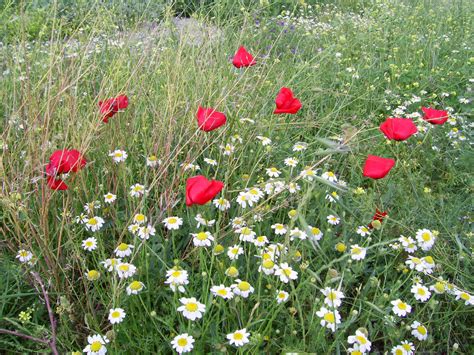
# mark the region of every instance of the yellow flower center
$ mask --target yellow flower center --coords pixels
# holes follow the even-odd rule
[[[177,342],[178,346],[183,347],[185,347],[188,343],[187,339],[185,338],[179,338]]]
[[[402,347],[406,350],[410,352],[411,352],[411,346],[408,344],[402,344]]]
[[[434,287],[439,293],[443,293],[445,291],[445,287],[443,283],[439,282],[436,282],[434,286]]]
[[[223,288],[224,289],[219,289],[217,292],[218,295],[222,296],[226,296],[228,294],[227,290]]]
[[[20,251],[20,253],[19,253],[21,257],[27,257],[28,256],[28,252],[26,251]]]
[[[143,222],[145,220],[145,216],[142,214],[138,214],[135,216],[135,220],[138,222]]]
[[[85,245],[88,247],[92,247],[94,243],[91,241],[86,241]]]
[[[171,224],[175,224],[177,221],[177,219],[173,217],[172,217],[168,219],[168,223]]]
[[[92,217],[94,218],[90,218],[88,222],[88,224],[92,225],[96,225],[98,223],[96,218]]]
[[[277,225],[275,229],[280,230],[284,229],[284,226],[282,225]]]
[[[120,312],[116,311],[114,311],[113,313],[112,311],[111,317],[114,318],[119,318],[120,316]]]
[[[403,302],[401,302],[398,304],[398,308],[402,310],[406,310],[407,308],[407,304]]]
[[[416,264],[420,264],[422,262],[421,259],[417,258],[418,257],[413,257],[412,260],[412,262]]]
[[[396,349],[395,354],[396,355],[403,355],[403,350],[399,349]]]
[[[129,270],[129,266],[127,264],[123,264],[119,266],[119,268],[121,271],[125,271],[124,272]]]
[[[335,321],[335,317],[333,313],[326,313],[324,316],[324,320],[329,323],[334,323]]]
[[[241,234],[246,235],[250,235],[252,233],[251,229],[247,228],[249,227],[245,227],[241,229]]]
[[[422,335],[426,335],[426,331],[427,332],[425,327],[421,325],[417,327],[417,331]]]
[[[88,278],[94,280],[98,278],[99,276],[99,275],[98,271],[94,270],[90,270],[88,273]]]
[[[470,295],[464,292],[460,293],[460,298],[466,301],[468,301],[470,299]]]
[[[238,274],[238,269],[232,266],[227,269],[227,274],[232,277],[236,277]]]
[[[120,251],[125,251],[129,248],[127,244],[123,243],[122,243],[116,248]]]
[[[202,241],[207,240],[208,236],[206,232],[201,232],[197,234],[196,237],[198,240]]]
[[[270,259],[265,259],[262,264],[263,267],[267,269],[270,269],[274,267],[274,262]]]
[[[337,299],[337,295],[334,291],[330,291],[332,292],[329,292],[327,296],[329,300],[333,301]]]
[[[97,341],[94,341],[90,346],[91,351],[94,352],[98,352],[102,347],[102,346],[101,342]]]
[[[124,155],[120,152],[115,152],[114,156],[117,158],[119,158],[123,156]]]
[[[422,239],[426,242],[430,241],[431,239],[431,234],[427,232],[423,232],[425,233],[422,233]]]
[[[285,294],[281,292],[281,293],[278,294],[278,297],[282,299],[283,299],[287,296]]]
[[[357,341],[361,344],[362,344],[362,345],[367,343],[367,341],[365,337],[359,335],[357,336],[356,337]]]
[[[238,333],[234,333],[234,339],[237,340],[241,340],[243,339],[243,335],[242,334],[237,332]]]
[[[181,275],[181,271],[177,270],[178,271],[174,271],[172,274],[172,276],[176,278],[180,276]]]
[[[250,288],[251,287],[249,283],[245,281],[241,281],[238,285],[238,288],[242,291],[248,291]]]
[[[418,295],[419,295],[423,296],[427,294],[426,293],[425,289],[421,288],[420,287],[417,291]]]
[[[361,253],[361,249],[357,247],[353,248],[352,249],[352,253],[358,255]]]
[[[289,277],[291,275],[292,271],[292,269],[290,268],[287,268],[283,269],[284,274]]]
[[[141,289],[142,288],[142,284],[138,281],[134,281],[129,285],[131,286],[129,286],[131,290],[137,291]]]
[[[185,305],[186,310],[190,312],[196,312],[198,309],[198,305],[195,303],[194,302],[190,302]]]

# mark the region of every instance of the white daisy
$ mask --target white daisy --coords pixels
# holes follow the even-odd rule
[[[198,233],[192,233],[193,239],[193,244],[198,247],[209,247],[214,240],[214,238],[210,232],[200,232]]]
[[[316,241],[320,241],[323,236],[323,234],[322,232],[319,228],[310,226],[308,226],[309,232],[310,230],[309,236]]]
[[[274,262],[271,258],[266,258],[265,260],[264,258],[258,270],[260,272],[262,272],[267,275],[271,275],[274,274],[277,269],[277,267]]]
[[[242,346],[248,343],[250,334],[251,333],[247,332],[246,328],[242,328],[244,329],[237,330],[233,333],[227,334],[226,338],[229,340],[229,344],[238,347]]]
[[[316,171],[310,167],[304,167],[306,168],[302,170],[299,175],[304,179],[309,181],[313,181],[316,175]]]
[[[197,214],[195,217],[195,219],[197,222],[197,228],[200,228],[201,224],[203,226],[212,227],[215,223],[216,222],[214,219],[210,220],[205,219],[201,214]]]
[[[172,230],[178,230],[183,223],[183,221],[181,218],[177,217],[167,217],[169,218],[165,218],[162,223],[164,224],[167,229]]]
[[[295,229],[290,230],[290,240],[292,241],[295,239],[306,240],[307,238],[307,234],[303,231],[296,227],[297,228],[293,228]]]
[[[282,172],[277,169],[278,168],[272,167],[266,169],[266,174],[270,177],[278,178]]]
[[[109,203],[109,204],[114,202],[116,199],[116,195],[113,194],[109,192],[110,193],[105,194],[104,197],[104,201],[105,203]]]
[[[224,211],[230,208],[230,202],[224,198],[217,198],[219,199],[214,199],[213,202],[214,206],[219,209],[219,210]]]
[[[128,156],[125,150],[116,150],[114,151],[109,153],[109,156],[112,157],[113,161],[116,163],[124,162]]]
[[[307,144],[303,142],[299,142],[295,144],[292,149],[296,152],[303,151],[307,149]]]
[[[260,140],[263,146],[266,146],[271,144],[272,143],[271,139],[268,138],[263,136],[256,136],[256,138]]]
[[[337,326],[341,321],[341,317],[339,313],[336,309],[334,310],[329,310],[325,307],[321,307],[321,308],[317,313],[316,311],[317,316],[321,318],[320,324],[322,326],[332,330],[334,333],[335,331]]]
[[[428,332],[425,326],[418,322],[419,321],[414,321],[411,325],[412,330],[411,334],[419,340],[421,341],[426,340],[428,336]]]
[[[329,288],[331,287],[327,287],[321,290],[321,291],[325,297],[324,302],[324,303],[330,307],[335,308],[339,307],[342,303],[342,299],[345,297],[343,293],[342,292],[335,289]]]
[[[365,258],[367,249],[356,244],[355,245],[351,245],[350,249],[351,259],[356,260],[362,260]]]
[[[298,162],[298,160],[297,159],[293,157],[289,157],[284,160],[284,163],[286,166],[293,167],[297,166]]]
[[[461,300],[465,302],[465,305],[474,305],[474,296],[473,296],[466,292],[456,289],[454,294],[456,295],[456,300]]]
[[[299,191],[301,188],[298,184],[294,182],[290,182],[287,187],[288,191],[292,194],[293,194]]]
[[[142,291],[145,287],[145,286],[142,282],[138,281],[133,281],[126,287],[126,291],[128,295],[135,295]]]
[[[95,232],[101,229],[104,223],[104,220],[100,217],[96,216],[88,219],[85,223],[86,229],[91,230],[89,231]]]
[[[242,208],[247,208],[247,206],[251,207],[252,206],[254,202],[251,196],[246,192],[242,192],[244,191],[240,192],[236,200],[236,201],[241,207]]]
[[[216,160],[208,158],[204,158],[204,162],[205,162],[209,165],[213,166],[217,166],[218,162]]]
[[[369,352],[371,348],[371,343],[365,334],[358,330],[357,330],[355,334],[356,335],[349,336],[348,339],[348,343],[351,344],[358,344],[359,352],[364,353]]]
[[[90,252],[91,251],[95,250],[97,247],[97,240],[95,237],[91,237],[82,241],[82,245],[83,249]]]
[[[235,230],[237,231],[235,232],[239,234],[239,239],[240,241],[249,242],[254,242],[254,241],[256,234],[253,230],[247,227],[243,227],[242,228]]]
[[[210,290],[215,297],[220,297],[224,299],[232,299],[234,295],[231,288],[229,287],[227,287],[222,284],[218,286],[212,286]]]
[[[118,246],[115,250],[115,252],[116,256],[121,257],[127,257],[131,255],[134,247],[134,245],[126,244],[127,243],[122,243],[118,245]]]
[[[232,260],[236,260],[240,257],[239,256],[243,254],[243,248],[238,245],[234,245],[230,247],[229,246],[227,253],[228,257]]]
[[[426,229],[417,230],[416,237],[418,244],[422,250],[427,251],[431,249],[434,244],[436,238],[434,234],[430,230]]]
[[[276,299],[278,304],[283,303],[287,301],[289,297],[289,293],[283,290],[277,290],[276,295]]]
[[[161,165],[162,161],[158,159],[155,155],[151,155],[146,158],[146,166],[154,168],[152,167],[155,167]]]
[[[101,263],[105,268],[108,272],[112,272],[112,271],[116,270],[117,266],[121,263],[121,259],[119,258],[109,258],[111,259],[106,259],[106,260],[101,262]]]
[[[229,156],[235,151],[235,147],[231,144],[226,144],[225,146],[221,145],[220,144],[220,148],[222,151],[223,155]]]
[[[328,215],[327,218],[328,223],[332,225],[338,225],[340,222],[340,218],[336,216],[332,215]]]
[[[427,287],[418,283],[414,285],[413,285],[411,289],[411,291],[413,294],[416,300],[420,301],[425,302],[430,298],[431,294]]]
[[[267,237],[265,236],[257,236],[254,241],[254,245],[258,247],[262,247],[266,245],[269,242]]]
[[[390,302],[393,306],[392,311],[397,315],[401,317],[404,317],[411,312],[411,306],[408,304],[404,302],[399,299],[395,300]]]
[[[143,195],[146,191],[144,185],[138,184],[139,183],[132,185],[130,188],[130,196],[133,197],[139,197]]]
[[[283,283],[287,283],[291,280],[296,280],[298,276],[298,273],[291,268],[288,264],[289,263],[281,263],[275,272],[275,275],[280,277],[280,279]]]
[[[177,290],[181,292],[185,292],[184,286],[188,284],[189,283],[188,272],[185,270],[173,268],[174,269],[167,270],[166,274],[167,280],[166,278],[165,284],[168,284],[173,292],[176,292]]]
[[[287,230],[284,224],[278,223],[271,225],[271,227],[276,235],[285,235],[287,232]]]
[[[416,244],[414,239],[410,237],[404,237],[402,234],[399,239],[399,241],[404,249],[407,253],[411,253],[415,252],[418,248]]]
[[[133,222],[139,224],[143,224],[147,222],[147,218],[144,214],[138,213],[140,214],[136,214],[133,218]]]
[[[202,318],[203,314],[206,310],[206,306],[198,301],[194,297],[188,298],[182,297],[179,301],[181,302],[182,306],[178,307],[177,310],[178,311],[182,313],[184,317],[190,320],[194,321],[194,320]]]
[[[103,355],[107,353],[107,349],[105,345],[106,344],[110,342],[106,336],[96,335],[91,335],[93,336],[88,336],[87,341],[88,339],[88,344],[83,350],[83,352],[89,355]]]
[[[140,225],[136,223],[129,225],[128,228],[129,232],[130,232],[134,235],[136,235],[138,232],[140,228]]]
[[[25,263],[29,262],[33,257],[33,255],[31,252],[24,249],[20,249],[17,254],[16,257],[20,262]]]
[[[133,264],[120,262],[116,268],[117,273],[120,279],[124,278],[128,278],[131,277],[135,274],[137,269],[136,268]]]
[[[322,178],[331,182],[337,182],[337,178],[335,174],[331,171],[330,171],[323,173],[321,176]]]
[[[108,319],[111,324],[116,324],[121,323],[124,319],[126,315],[125,311],[121,308],[117,308],[113,309],[110,309]]]
[[[254,292],[254,288],[249,283],[245,281],[241,281],[240,279],[236,279],[236,283],[231,285],[231,287],[234,293],[244,298],[247,298],[250,294]]]
[[[143,226],[139,228],[138,235],[142,240],[148,240],[150,237],[155,235],[156,230],[152,225],[148,224],[147,226]]]
[[[356,231],[356,233],[363,237],[370,235],[370,230],[365,226],[359,226]]]
[[[176,352],[180,354],[189,352],[193,349],[193,345],[195,341],[194,338],[186,333],[185,333],[175,336],[171,342],[173,348]]]

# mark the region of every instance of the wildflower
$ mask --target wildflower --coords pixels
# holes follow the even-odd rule
[[[97,209],[101,207],[100,202],[98,201],[92,201],[94,202],[86,203],[84,206],[85,211],[89,213],[93,212],[94,209]]]
[[[288,264],[289,263],[281,263],[275,273],[275,275],[280,277],[280,280],[285,283],[288,283],[290,279],[291,280],[296,280],[298,276],[298,273],[291,268]]]
[[[204,218],[203,218],[201,214],[197,214],[195,217],[195,219],[198,223],[197,222],[197,227],[198,229],[201,225],[210,227],[214,225],[215,224],[215,220],[208,220]]]
[[[300,177],[301,177],[309,181],[313,181],[316,175],[316,171],[314,170],[310,167],[305,167],[300,173]]]
[[[238,245],[234,245],[234,246],[228,248],[228,252],[227,253],[228,257],[232,260],[234,260],[238,259],[238,257],[244,253],[243,248]]]
[[[139,281],[132,281],[126,288],[127,295],[135,295],[142,291],[145,287],[143,283]]]
[[[95,232],[101,229],[104,223],[104,221],[101,217],[95,216],[93,217],[88,219],[85,223],[86,229],[91,230],[89,231]]]
[[[244,46],[240,46],[234,56],[232,61],[233,65],[237,68],[248,67],[252,66],[256,64],[256,62],[253,56],[248,52]]]
[[[121,259],[119,258],[109,258],[111,259],[106,259],[106,260],[101,262],[101,263],[106,269],[109,272],[116,270],[117,266],[121,263]]]
[[[196,171],[200,170],[200,169],[199,165],[191,163],[183,163],[179,166],[183,168],[183,171],[188,171],[188,170],[192,171]]]
[[[293,93],[290,88],[282,87],[279,92],[275,100],[276,105],[276,109],[274,110],[274,114],[282,114],[286,113],[291,114],[295,114],[299,111],[302,106],[300,100],[294,97]]]
[[[359,226],[356,231],[356,233],[363,237],[370,235],[370,232],[368,228],[364,226]]]
[[[169,218],[165,218],[162,223],[164,224],[167,229],[172,230],[178,230],[183,223],[183,221],[181,218],[177,217],[167,217]]]
[[[338,252],[342,253],[346,251],[347,247],[344,243],[340,242],[336,244],[335,248]]]
[[[95,250],[97,247],[97,240],[95,237],[91,237],[82,241],[82,245],[83,249],[90,252],[91,251]]]
[[[268,138],[263,136],[256,136],[257,139],[261,141],[262,145],[265,146],[270,145],[272,143],[271,139]]]
[[[223,182],[215,180],[209,180],[202,175],[198,175],[187,179],[186,184],[186,205],[191,206],[195,204],[201,205],[205,204],[211,200],[222,190],[224,186]]]
[[[176,352],[180,354],[189,352],[193,349],[193,345],[195,341],[194,338],[186,333],[185,333],[175,336],[171,342],[173,348]]]
[[[411,256],[408,256],[408,260],[404,263],[408,265],[411,270],[415,269],[420,272],[422,272],[423,271],[425,267],[423,261],[419,258]]]
[[[108,319],[111,324],[117,324],[122,322],[126,315],[125,311],[121,308],[116,308],[114,309],[110,309]]]
[[[406,140],[418,131],[416,126],[411,119],[397,118],[388,118],[380,125],[380,129],[387,138],[391,140],[402,141]]]
[[[239,272],[237,268],[233,266],[231,266],[225,270],[225,275],[233,278],[237,278],[239,276]]]
[[[388,213],[384,211],[385,212],[379,211],[376,207],[376,211],[373,217],[372,216],[372,221],[368,226],[368,228],[374,228],[378,229],[380,227],[383,220],[388,214]],[[379,226],[377,228],[376,223],[377,222],[379,222]]]
[[[238,229],[246,225],[246,223],[242,217],[234,217],[231,222],[234,229]]]
[[[199,129],[204,130],[202,131],[208,132],[216,129],[224,125],[227,120],[225,114],[217,111],[213,108],[204,108],[199,105],[197,113],[197,118]]]
[[[395,300],[390,302],[393,306],[393,308],[392,309],[395,314],[401,317],[405,317],[407,314],[411,312],[411,306],[408,304],[404,302],[399,299]]]
[[[363,174],[366,178],[367,177],[374,179],[380,179],[386,176],[395,164],[395,160],[372,155],[368,155],[364,165]]]
[[[341,321],[341,317],[338,311],[336,310],[329,310],[325,307],[321,307],[321,308],[317,313],[316,311],[317,316],[321,318],[320,322],[321,326],[326,327],[334,332],[335,332],[337,326]]]
[[[133,222],[138,224],[142,224],[147,222],[147,218],[144,214],[138,213],[140,214],[136,214],[133,218]]]
[[[332,204],[333,203],[340,199],[340,198],[339,194],[335,191],[331,192],[330,194],[326,194],[326,195],[325,199],[329,200]]]
[[[435,236],[430,230],[426,229],[417,230],[416,237],[418,244],[422,250],[427,251],[431,249],[434,244],[436,238]]]
[[[21,311],[18,316],[18,319],[24,324],[30,321],[32,317],[31,316],[31,311],[29,307],[27,310],[28,311]]]
[[[247,192],[248,195],[253,202],[258,202],[264,195],[262,191],[258,188],[256,187],[250,188]]]
[[[438,294],[443,294],[446,290],[446,284],[443,282],[437,281],[434,285],[430,286],[429,290],[433,291]]]
[[[419,340],[422,341],[427,339],[428,335],[428,333],[426,327],[417,321],[414,321],[411,325],[412,330],[411,334]]]
[[[286,229],[285,225],[284,225],[280,223],[276,223],[276,224],[271,225],[271,227],[276,235],[285,235],[287,233],[287,229]]]
[[[273,177],[278,178],[282,172],[277,169],[278,168],[272,167],[266,169],[266,173],[269,177]]]
[[[323,173],[321,176],[322,178],[331,182],[332,182],[336,183],[338,179],[337,178],[335,174],[331,171],[330,171]]]
[[[83,352],[87,353],[89,355],[102,355],[106,354],[107,350],[106,346],[104,345],[110,342],[106,336],[96,335],[91,335],[93,336],[88,336],[87,341],[88,339],[88,344],[83,350]]]
[[[371,343],[370,341],[364,333],[358,330],[357,330],[355,334],[356,335],[349,336],[348,339],[348,343],[351,344],[358,344],[359,350],[361,353],[365,353],[370,351],[371,347]]]
[[[108,154],[110,155],[108,156],[112,157],[113,161],[116,163],[124,162],[128,156],[128,154],[123,150],[116,150]]]
[[[320,241],[323,236],[323,234],[322,232],[319,228],[310,226],[308,226],[309,232],[310,230],[309,236],[316,241]]]
[[[54,190],[65,190],[69,187],[62,180],[56,177],[61,174],[66,174],[70,172],[76,172],[80,169],[84,167],[87,162],[86,160],[80,152],[76,150],[69,150],[66,149],[62,150],[56,150],[50,157],[49,162],[46,167],[47,183],[50,188]]]
[[[287,187],[288,191],[292,194],[293,194],[300,190],[301,188],[297,183],[291,182],[290,182]]]
[[[154,236],[156,231],[156,230],[152,225],[148,224],[147,226],[143,226],[139,228],[138,235],[142,240],[148,240],[150,236]]]
[[[118,245],[118,246],[115,250],[115,254],[119,257],[127,257],[131,255],[132,254],[132,250],[134,247],[135,246],[124,243],[122,243]]]
[[[403,247],[406,252],[411,253],[415,252],[417,249],[417,247],[414,240],[410,237],[408,237],[400,236],[399,241]]]
[[[188,272],[185,270],[181,270],[176,268],[172,268],[174,269],[167,270],[166,274],[167,280],[166,278],[165,284],[168,284],[173,292],[176,292],[176,290],[183,292],[185,291],[184,286],[188,284],[189,282],[188,276]]]
[[[264,274],[269,275],[274,274],[277,269],[278,269],[275,264],[274,261],[269,258],[270,259],[264,259],[259,267],[258,271],[261,272],[262,272],[263,270]]]
[[[213,199],[213,203],[215,207],[222,211],[228,210],[230,207],[230,202],[224,198],[219,198],[214,200]]]
[[[222,254],[223,253],[225,249],[223,245],[219,244],[215,245],[215,246],[213,250],[213,254],[217,256],[218,255]]]
[[[193,244],[196,246],[208,247],[211,246],[211,242],[214,241],[214,238],[210,232],[200,232],[198,233],[192,233],[193,239]]]
[[[256,233],[251,229],[247,227],[243,227],[241,228],[236,230],[236,234],[237,232],[239,235],[239,239],[240,241],[249,242],[254,242],[255,237]]]
[[[221,145],[220,144],[220,148],[222,149],[224,155],[229,156],[235,151],[235,147],[231,144],[227,143],[225,146]]]
[[[222,284],[218,286],[212,286],[210,290],[215,297],[220,297],[224,299],[232,299],[234,295],[231,288],[230,287],[226,287]]]
[[[290,230],[290,240],[295,240],[293,239],[297,238],[301,240],[305,240],[307,238],[307,234],[303,231],[298,228],[293,228],[295,229]]]
[[[246,192],[240,192],[236,200],[236,201],[241,207],[242,208],[246,208],[248,205],[249,207],[253,205],[253,200],[251,196]]]
[[[250,334],[251,333],[247,332],[246,328],[242,328],[244,329],[237,330],[233,333],[227,334],[226,338],[229,340],[229,345],[234,345],[238,347],[242,346],[248,343]]]
[[[146,191],[144,185],[139,184],[135,184],[130,187],[130,196],[133,197],[139,197],[143,195]]]
[[[86,276],[87,280],[91,281],[95,281],[99,279],[100,277],[100,273],[96,270],[89,270],[86,274]]]
[[[121,110],[127,108],[129,103],[127,95],[120,95],[113,98],[106,99],[105,101],[99,101],[100,114],[102,115],[102,120],[104,123],[108,123],[108,119],[112,117]]]
[[[298,142],[300,143],[296,143],[293,147],[292,150],[296,152],[303,151],[307,149],[307,144],[302,142]]]
[[[138,232],[140,228],[140,225],[137,223],[133,223],[135,224],[132,224],[128,226],[128,230],[133,234],[136,235]]]
[[[358,195],[362,195],[366,193],[366,191],[361,187],[357,187],[357,188],[353,190],[354,194]]]
[[[276,293],[276,299],[278,304],[286,302],[288,300],[289,296],[288,292],[287,292],[283,290],[277,290]]]
[[[322,290],[321,291],[325,297],[324,302],[324,303],[330,307],[335,308],[339,307],[342,303],[342,299],[345,297],[343,293],[342,292],[335,289],[329,288],[331,287],[327,287]]]
[[[154,155],[151,155],[146,158],[146,166],[153,168],[159,165],[161,165],[162,162]]]
[[[338,225],[340,222],[340,218],[336,216],[332,215],[328,215],[327,218],[328,223],[332,225]]]
[[[33,255],[31,252],[24,249],[20,249],[17,254],[16,257],[22,263],[26,263],[30,261],[33,257]]]
[[[298,161],[297,159],[293,157],[289,157],[284,160],[284,164],[287,166],[292,167],[296,167],[298,163]]]
[[[183,316],[188,319],[194,321],[194,320],[202,318],[203,314],[206,310],[206,306],[198,301],[194,297],[188,298],[184,298],[184,297],[179,300],[181,302],[182,306],[178,307],[176,311],[182,312]]]
[[[471,295],[466,292],[457,289],[455,290],[456,300],[461,300],[465,302],[465,305],[474,305],[474,296]]]
[[[120,262],[117,266],[116,269],[118,275],[120,279],[124,278],[128,278],[133,276],[136,272],[136,268],[133,264]]]
[[[418,283],[414,285],[413,285],[411,289],[412,294],[413,293],[416,300],[424,302],[428,300],[430,298],[431,294],[431,293],[428,289],[428,288]]]
[[[247,298],[250,294],[254,292],[254,288],[249,283],[245,281],[241,281],[240,279],[236,279],[236,283],[230,286],[235,294],[240,296],[244,298]]]
[[[105,203],[109,203],[109,204],[114,202],[116,199],[116,195],[113,194],[109,192],[110,193],[105,194],[104,197],[104,201]]]
[[[428,122],[435,125],[441,125],[445,123],[448,119],[448,112],[443,110],[437,110],[432,108],[426,107],[422,107],[422,110],[424,113],[423,119]]]

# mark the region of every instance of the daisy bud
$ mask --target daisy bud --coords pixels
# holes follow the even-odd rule
[[[375,220],[371,222],[371,226],[375,229],[377,230],[381,228],[382,225],[380,221],[376,220]]]
[[[339,275],[338,271],[334,269],[329,269],[328,272],[328,277],[332,279],[335,278],[337,278]]]

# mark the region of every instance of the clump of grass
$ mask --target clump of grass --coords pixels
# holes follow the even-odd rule
[[[419,351],[468,351],[473,284],[470,274],[472,251],[469,206],[470,100],[472,81],[468,76],[473,62],[469,55],[469,4],[408,5],[381,1],[357,12],[327,5],[302,6],[268,18],[268,7],[254,12],[246,8],[230,22],[209,24],[204,16],[195,18],[208,24],[194,29],[203,33],[177,32],[168,17],[148,37],[140,24],[128,31],[104,36],[103,13],[88,13],[83,20],[91,30],[74,32],[66,39],[52,35],[48,42],[21,42],[1,49],[4,64],[0,94],[6,124],[2,133],[2,230],[5,237],[2,320],[0,326],[42,339],[56,339],[59,352],[77,351],[106,338],[111,342],[103,345],[113,352],[171,352],[174,337],[185,333],[194,338],[194,352],[335,352],[355,350],[352,335],[365,336],[374,351],[401,350],[409,353],[409,342]],[[84,153],[88,161],[87,167],[67,177],[68,191],[49,190],[44,176],[45,166],[53,150],[74,148]],[[221,210],[213,204],[185,207],[185,179],[198,174],[223,181],[226,186],[219,196],[229,201],[230,209]],[[420,133],[405,142],[386,141],[376,127],[388,116],[413,117]],[[398,164],[385,179],[375,182],[362,177],[362,164],[368,153],[395,158]],[[275,97],[281,86],[291,87],[304,106],[292,117],[272,115]],[[199,104],[227,113],[227,125],[207,134],[198,129],[195,116]],[[101,120],[97,101],[123,93],[129,95],[131,105],[104,124]],[[47,310],[42,305],[29,271],[41,274],[53,305],[58,334],[53,334]],[[421,119],[421,105],[449,109],[451,119],[442,126],[432,127]],[[0,341],[5,351],[44,351],[46,344],[23,341],[11,334]],[[236,70],[229,60],[242,43],[256,56],[257,66]],[[178,308],[193,297],[206,308],[201,317],[191,322]],[[137,268],[131,278],[106,266],[121,251],[123,261]],[[196,246],[194,240],[199,232],[209,232],[213,238],[210,248]],[[147,240],[129,229],[133,224],[155,231]],[[231,299],[218,298],[211,289],[220,285],[230,288]],[[425,285],[432,297],[422,302],[411,288]],[[377,209],[388,212],[388,216],[365,232]],[[412,307],[404,318],[393,309],[398,299]],[[258,196],[249,207],[237,201],[251,189]],[[109,316],[120,307],[126,314],[122,322],[111,325]],[[109,154],[119,148],[129,155],[124,162],[115,163]],[[162,221],[170,217],[183,220],[178,229],[169,229]],[[228,344],[243,329],[244,348]],[[98,215],[105,223],[96,231],[92,231],[90,219]],[[422,249],[424,232],[436,240],[433,247]],[[130,187],[142,184],[145,194],[132,198]],[[411,269],[414,256],[422,260],[422,267]],[[428,330],[426,341],[419,331],[417,321]],[[117,197],[111,204],[103,197],[109,193]],[[266,235],[255,244],[244,240]],[[339,315],[341,323],[329,330]],[[432,21],[442,14],[445,21]]]

